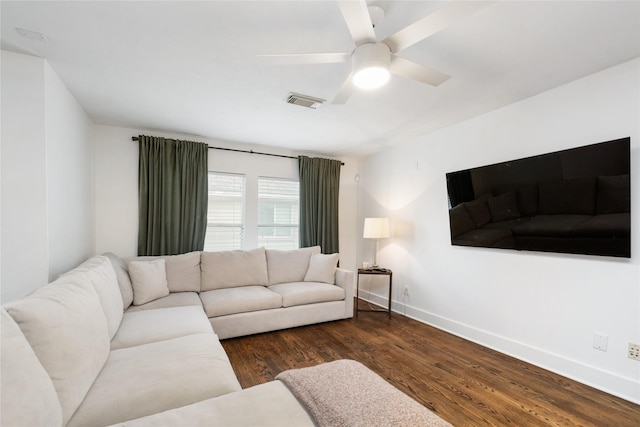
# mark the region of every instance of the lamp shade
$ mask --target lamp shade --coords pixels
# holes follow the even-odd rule
[[[377,239],[382,238],[386,238],[390,237],[389,218],[365,218],[363,237],[366,238],[372,238]]]

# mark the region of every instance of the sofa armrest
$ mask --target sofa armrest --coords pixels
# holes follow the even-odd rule
[[[335,276],[335,284],[345,290],[345,318],[349,318],[353,317],[353,309],[354,287],[354,272],[352,271],[340,268],[337,268]]]

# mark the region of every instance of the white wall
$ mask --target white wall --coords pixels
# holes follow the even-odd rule
[[[163,132],[99,125],[95,125],[93,132],[95,147],[96,243],[96,253],[113,252],[124,257],[137,255],[138,209],[137,189],[138,157],[138,144],[132,141],[130,137],[145,134],[204,142],[212,146],[257,151],[294,156],[301,154],[267,147],[260,147],[188,135],[167,134]],[[298,160],[219,150],[209,150],[209,171],[246,174],[247,203],[245,210],[247,216],[252,216],[257,224],[257,206],[251,204],[251,200],[257,200],[257,195],[249,192],[257,192],[257,180],[259,176],[266,176],[298,179]],[[340,201],[340,240],[341,266],[353,269],[355,265],[355,240],[350,231],[356,221],[357,193],[354,179],[357,161],[349,159],[342,159],[345,163],[341,170]],[[245,246],[249,248],[257,246],[257,233],[248,226],[245,237]]]
[[[49,263],[49,280],[53,280],[57,275],[74,267],[93,255],[95,246],[93,184],[93,145],[91,139],[92,122],[49,65],[45,62],[46,164],[48,239]]]
[[[362,228],[364,216],[390,216],[395,226],[394,237],[380,243],[379,263],[394,270],[394,308],[425,322],[640,404],[640,363],[627,358],[627,342],[640,342],[640,146],[640,60],[634,60],[509,106],[390,149],[361,161],[358,229]],[[631,136],[632,172],[632,259],[485,249],[454,246],[450,244],[445,176],[447,172],[619,138]],[[607,353],[592,348],[594,330],[609,335]],[[371,243],[360,238],[358,261],[370,259]],[[385,287],[372,282],[374,299],[385,304]],[[409,286],[409,297],[403,297],[404,285]]]
[[[45,60],[2,50],[1,100],[2,104],[1,217],[1,264],[0,301],[7,302],[26,295],[92,254],[93,242],[93,202],[90,182],[92,178],[92,156],[90,138],[91,121],[60,81]]]
[[[2,170],[2,185],[1,198],[2,202],[1,233],[2,254],[1,289],[0,299],[4,302],[14,300],[36,289],[48,281],[48,265],[46,176],[45,139],[44,60],[3,51],[1,69]]]

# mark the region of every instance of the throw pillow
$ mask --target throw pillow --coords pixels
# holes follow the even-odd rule
[[[318,282],[331,284],[335,284],[335,274],[339,257],[338,252],[333,254],[315,254],[311,256],[308,269],[304,279],[305,282]]]
[[[166,273],[165,263],[164,259],[149,261],[131,261],[128,266],[133,288],[133,305],[141,305],[169,295],[169,291]]]

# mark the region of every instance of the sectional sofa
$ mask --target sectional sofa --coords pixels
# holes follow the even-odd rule
[[[336,268],[337,255],[320,255],[318,247],[292,251],[267,251],[263,249],[217,253],[198,252],[169,257],[122,259],[112,254],[92,258],[26,297],[4,305],[1,312],[1,426],[105,426],[194,405],[187,413],[169,414],[165,425],[171,425],[173,416],[198,424],[204,415],[209,425],[315,425],[309,415],[287,388],[278,381],[242,391],[219,338],[351,317],[353,308],[353,273]]]
[[[339,254],[321,254],[318,246],[289,251],[260,248],[246,251],[194,252],[180,255],[157,257],[139,257],[123,260],[113,254],[107,254],[116,270],[125,308],[131,312],[158,308],[195,305],[203,308],[218,337],[222,339],[353,317],[353,272],[336,267]],[[166,286],[161,286],[162,278],[145,281],[144,272],[139,268],[154,269],[148,265],[155,262],[157,270],[162,274],[166,270]]]
[[[5,304],[0,311],[1,353],[0,425],[4,427],[99,426],[140,427],[176,426],[273,427],[334,427],[338,425],[390,425],[451,426],[446,422],[356,361],[342,360],[280,373],[275,380],[242,390],[219,338],[353,317],[353,273],[336,267],[338,255],[322,255],[319,247],[291,251],[257,250],[214,253],[198,252],[166,257],[140,257],[124,260],[113,254],[96,256],[20,300]]]

